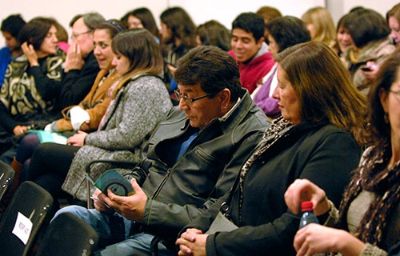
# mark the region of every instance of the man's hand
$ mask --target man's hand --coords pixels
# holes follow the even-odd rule
[[[180,249],[178,253],[179,256],[206,256],[206,242],[208,235],[209,234],[202,234],[202,231],[197,229],[190,228],[185,231],[185,232],[181,234],[180,238],[177,239],[176,243],[179,247]]]
[[[116,195],[109,190],[107,191],[108,197],[103,194],[100,194],[99,197],[101,199],[108,205],[126,218],[130,220],[141,221],[143,220],[145,207],[147,200],[147,196],[141,188],[137,183],[135,179],[132,179],[131,182],[132,187],[135,191],[133,195],[129,196],[120,196]]]
[[[67,72],[71,70],[81,70],[84,64],[84,62],[79,45],[76,42],[72,42],[70,46],[67,53],[66,59],[64,63],[64,71]]]
[[[92,198],[94,202],[94,206],[97,211],[101,212],[105,212],[112,209],[108,206],[101,198],[99,198],[100,193],[101,194],[103,193],[98,189],[96,189],[93,194]]]

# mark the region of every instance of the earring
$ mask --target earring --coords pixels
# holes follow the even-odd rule
[[[387,125],[389,122],[388,114],[386,111],[384,114],[384,121]]]

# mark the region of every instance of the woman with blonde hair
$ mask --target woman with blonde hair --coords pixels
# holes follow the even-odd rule
[[[303,14],[301,18],[307,26],[307,30],[308,29],[312,38],[312,40],[322,42],[326,44],[331,47],[333,47],[335,40],[335,26],[331,15],[327,9],[323,7],[315,7],[308,10]]]

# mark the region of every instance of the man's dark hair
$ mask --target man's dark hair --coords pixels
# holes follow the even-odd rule
[[[13,14],[15,15],[11,15],[4,19],[1,24],[1,31],[10,33],[14,38],[17,38],[19,32],[26,23],[24,19],[18,14]]]
[[[239,71],[235,60],[226,52],[215,46],[200,46],[191,50],[178,61],[177,69],[175,73],[175,78],[178,84],[189,85],[194,85],[199,84],[203,91],[210,95],[215,95],[222,90],[226,88],[231,91],[231,102],[235,102],[238,98],[240,94],[241,88],[239,77]]]
[[[285,16],[283,17],[279,17],[272,20],[266,24],[266,29],[268,32],[268,34],[274,38],[279,47],[279,52],[280,52],[291,46],[304,42],[312,40],[310,34],[306,26],[302,20],[296,17],[290,16]]]
[[[351,36],[356,47],[361,48],[368,44],[370,42],[384,39],[389,35],[390,31],[385,19],[382,15],[375,11],[370,9],[363,8],[352,12],[345,16],[343,20],[343,27],[348,30],[348,31]]]
[[[246,12],[248,13],[243,13],[236,17],[232,24],[232,30],[237,28],[240,29],[244,30],[247,32],[252,33],[252,34],[256,41],[257,41],[264,36],[264,21],[262,16],[256,14],[251,12]]]

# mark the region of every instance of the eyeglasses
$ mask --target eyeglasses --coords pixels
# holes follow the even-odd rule
[[[72,33],[71,38],[75,38],[75,39],[80,36],[88,33],[92,32],[92,30],[87,30],[87,31],[79,33]]]
[[[186,94],[182,94],[177,90],[174,91],[174,92],[176,96],[179,101],[182,99],[187,105],[191,105],[194,102],[204,98],[212,96],[211,94],[207,94],[199,97],[193,98],[188,97]]]

